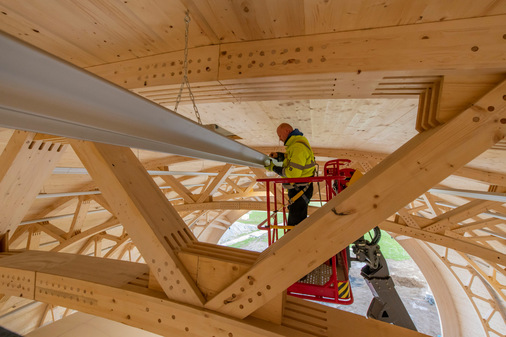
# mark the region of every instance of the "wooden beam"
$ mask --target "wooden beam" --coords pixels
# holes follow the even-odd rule
[[[165,181],[168,185],[172,187],[172,190],[176,192],[180,197],[182,197],[186,204],[187,203],[194,203],[195,201],[192,197],[193,195],[191,191],[186,187],[182,184],[183,183],[173,176],[169,175],[161,175],[160,178]],[[165,166],[161,168],[160,167],[157,169],[169,171],[168,170],[168,166]]]
[[[213,202],[176,205],[174,207],[177,211],[181,212],[186,211],[209,210],[229,210],[233,209],[256,210],[267,210],[267,202],[251,201],[213,201]],[[271,207],[274,207],[275,203],[272,203]]]
[[[102,243],[103,239],[100,237],[96,237],[98,236],[94,237],[94,256],[97,257],[102,257]]]
[[[461,252],[482,258],[490,262],[504,264],[506,263],[506,255],[497,251],[472,242],[461,237],[452,237],[436,233],[429,232],[419,229],[409,227],[390,221],[384,221],[379,224],[381,229],[392,232],[397,234],[404,235],[457,250]]]
[[[488,219],[484,219],[472,222],[461,226],[453,231],[454,232],[458,234],[462,234],[469,231],[480,229],[487,227],[492,228],[496,225],[504,223],[504,220],[500,219],[490,218],[486,218]]]
[[[40,242],[41,231],[34,225],[32,225],[29,231],[28,236],[26,247],[27,250],[36,250],[39,248]]]
[[[460,305],[458,309],[465,312],[465,323],[460,323],[462,331],[469,330],[473,330],[473,336],[478,335],[480,330],[478,327],[481,322],[481,326],[487,335],[493,334],[500,335],[499,331],[505,326],[506,320],[504,316],[498,299],[484,279],[480,278],[478,272],[468,264],[467,260],[462,258],[461,254],[453,252],[451,249],[446,248],[441,251],[428,244],[424,245],[434,253],[434,254],[452,275],[454,280],[457,281],[457,291],[461,290],[469,300],[469,305]],[[462,304],[463,297],[456,296],[454,289],[451,289],[450,294],[446,294],[447,297],[456,299]],[[484,302],[489,304],[491,311],[485,310],[480,310],[479,307]],[[502,316],[502,323],[500,320],[495,322],[491,319],[496,313],[500,315],[498,318]],[[493,330],[493,325],[499,329]],[[461,272],[466,269],[466,273]]]
[[[46,221],[38,223],[34,224],[33,223],[33,227],[37,229],[38,231],[43,232],[49,236],[60,242],[62,242],[66,239],[64,239],[65,232],[47,221]]]
[[[408,213],[407,209],[403,207],[404,208],[399,209],[397,212],[402,219],[406,224],[408,226],[414,228],[421,228],[419,224],[414,216]]]
[[[418,332],[376,320],[371,319],[342,310],[336,310],[331,307],[289,296],[287,298],[282,321],[283,325],[297,330],[307,332],[314,336],[322,337],[327,336],[378,336],[401,337],[417,337],[428,336]]]
[[[170,300],[161,292],[151,290],[141,284],[149,270],[145,264],[61,253],[39,252],[34,251],[0,259],[0,273],[15,277],[11,283],[0,283],[0,291],[37,300],[41,302],[73,309],[141,328],[157,334],[178,336],[186,335],[190,336],[243,337],[255,337],[259,336],[272,337],[292,336],[297,337],[310,337],[311,335],[296,330],[255,318],[240,320],[235,319],[197,307]],[[199,271],[213,273],[212,266],[200,266]],[[216,287],[216,280],[206,279],[207,284],[212,287]]]
[[[168,185],[172,187],[173,191],[174,191],[181,197],[182,197],[186,204],[187,203],[195,203],[195,202],[192,197],[193,194],[180,182],[173,176],[165,175],[164,176],[160,176]]]
[[[231,164],[227,164],[223,166],[218,175],[215,177],[211,183],[206,189],[199,197],[196,203],[202,203],[208,197],[213,195],[224,182],[232,171],[233,167]]]
[[[250,199],[253,197],[265,197],[267,192],[263,191],[254,191],[252,192],[231,193],[224,194],[214,197],[212,202],[218,202],[232,199],[236,199],[240,198],[240,200],[245,200],[245,198],[249,198]]]
[[[208,59],[213,62],[192,63],[190,67],[193,76],[192,83],[201,82],[215,83],[219,81],[223,99],[225,94],[229,96],[241,97],[241,91],[234,90],[234,84],[241,83],[243,91],[247,79],[279,76],[311,74],[331,74],[333,80],[336,73],[347,73],[353,75],[346,80],[358,80],[374,72],[385,72],[387,77],[396,71],[429,71],[432,75],[435,71],[462,70],[482,68],[503,70],[505,61],[499,56],[506,53],[503,37],[506,26],[505,15],[491,16],[466,19],[342,32],[221,44],[217,46],[200,47],[189,50],[193,58]],[[165,76],[167,71],[163,65],[171,60],[178,62],[182,51],[162,54],[91,67],[88,70],[112,82],[130,89],[172,85],[175,100],[180,79],[176,76]],[[440,31],[451,32],[451,38],[444,34]],[[257,96],[268,94],[272,90],[265,91]],[[143,76],[139,77],[139,69],[143,69]],[[298,95],[304,94],[304,90],[299,89]],[[263,80],[250,81],[257,84]],[[319,88],[320,95],[325,91]]]
[[[433,219],[432,223],[422,228],[427,232],[442,233],[447,229],[454,229],[459,227],[458,222],[465,220],[483,212],[490,206],[498,203],[496,201],[482,200],[473,200],[463,205],[445,213]]]
[[[80,233],[90,206],[90,198],[81,196],[78,199],[78,203],[75,214],[72,220],[68,233],[66,233],[65,237],[68,238]]]
[[[465,335],[462,331],[462,325],[468,325],[468,322],[461,322],[462,318],[467,317],[461,297],[463,295],[458,283],[449,270],[440,262],[440,258],[423,243],[419,241],[411,239],[397,241],[413,259],[417,266],[419,267],[432,291],[436,302],[441,323],[442,335],[450,337],[460,337]],[[454,301],[456,297],[460,300],[458,302]]]
[[[106,258],[116,258],[120,259],[118,256],[120,248],[121,248],[128,244],[129,243],[131,243],[131,238],[127,235],[125,235],[119,239],[116,243],[103,257]]]
[[[143,264],[107,259],[58,253],[36,252],[27,252],[0,260],[0,273],[11,276],[20,276],[24,273],[25,279],[15,277],[9,284],[0,283],[0,291],[29,287],[33,289],[33,293],[28,294],[30,298],[55,306],[62,306],[109,319],[159,334],[197,336],[236,337],[281,337],[338,336],[354,332],[361,336],[367,336],[374,332],[379,336],[401,336],[412,337],[425,335],[389,324],[342,311],[338,309],[294,298],[289,298],[286,310],[269,311],[270,315],[279,316],[278,320],[271,317],[261,318],[262,312],[255,313],[259,318],[249,317],[242,320],[235,319],[204,309],[168,300],[161,292],[146,288],[147,267]],[[192,272],[206,290],[210,294],[226,286],[223,275],[241,275],[247,266],[235,263],[217,263],[207,256],[199,256]],[[230,255],[247,253],[236,249],[223,247]],[[199,250],[213,250],[218,248],[212,245],[204,245]],[[279,296],[279,308],[285,301],[284,296]],[[354,323],[343,326],[342,321]]]
[[[435,199],[432,194],[427,192],[422,195],[422,197],[428,208],[433,214],[435,216],[439,216],[443,213],[442,212],[438,206],[437,207]]]
[[[140,162],[130,149],[116,146],[82,141],[71,141],[71,145],[98,186],[116,216],[129,234],[169,298],[196,305],[203,305],[204,297],[187,272],[185,267],[177,256],[176,251],[196,240],[184,222],[149,175]]]
[[[468,167],[463,167],[456,171],[454,175],[463,177],[469,179],[471,179],[490,184],[497,185],[506,185],[506,174],[501,173],[497,172],[486,171]]]
[[[71,237],[52,249],[50,251],[59,252],[70,252],[69,247],[78,242],[82,240],[92,236],[98,233],[109,229],[112,227],[120,225],[119,221],[116,217],[112,216],[112,217],[103,223],[88,229],[78,234]]]
[[[22,131],[15,131],[5,148],[0,158],[0,233],[4,233],[15,228],[22,220],[31,206],[37,195],[40,191],[45,181],[50,175],[67,146],[57,143],[45,142],[41,140],[34,141],[35,133],[31,133]]]
[[[499,69],[503,67],[503,61],[494,55],[479,55],[470,48],[477,45],[483,50],[495,50],[499,53],[504,53],[506,47],[501,45],[505,24],[504,16],[491,17],[405,26],[400,26],[348,32],[246,42],[221,45],[219,80],[294,74],[341,72],[354,73],[372,71],[392,71],[422,69],[427,70],[446,69],[452,64],[452,69],[484,68],[489,67]],[[458,61],[444,60],[433,54],[434,50],[441,52],[443,48],[445,56],[458,59]],[[449,39],[439,32],[451,30],[453,39]],[[258,61],[251,68],[247,65],[254,60]],[[397,48],[400,44],[404,48]],[[422,28],[424,33],[420,34]]]
[[[505,81],[473,105],[448,123],[417,135],[347,189],[337,196],[267,249],[252,268],[206,304],[207,308],[238,317],[245,317],[291,285],[295,281],[344,248],[356,239],[455,171],[505,137],[506,131],[506,83]],[[499,256],[497,263],[506,263],[504,256]]]
[[[237,193],[241,193],[244,192],[243,188],[241,187],[235,182],[232,179],[228,178],[227,177],[226,181],[232,188],[233,191],[234,189]],[[238,178],[237,180],[239,180]]]

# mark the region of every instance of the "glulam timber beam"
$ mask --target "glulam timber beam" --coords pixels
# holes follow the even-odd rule
[[[374,333],[381,336],[406,337],[426,336],[417,332],[329,307],[291,298],[288,307],[289,311],[285,312],[280,323],[274,323],[260,318],[250,317],[240,320],[201,308],[172,301],[161,292],[146,287],[145,279],[148,268],[145,264],[60,253],[30,251],[0,259],[0,274],[9,277],[9,282],[0,281],[0,292],[76,310],[116,321],[162,335],[208,336],[225,337],[255,337],[259,336],[278,337],[340,336],[343,331],[351,331],[363,337]],[[293,319],[302,313],[309,314],[316,319]],[[212,265],[199,269],[203,274],[217,272],[212,270]],[[202,275],[209,285],[216,281]],[[344,321],[354,323],[342,325]]]
[[[134,154],[131,149],[111,145],[81,141],[71,141],[71,145],[99,188],[114,214],[121,223],[136,245],[147,263],[154,272],[155,277],[169,298],[201,306],[204,302],[204,297],[177,256],[177,251],[192,242],[197,241],[187,226]]]
[[[7,144],[0,158],[0,233],[4,233],[8,231],[13,230],[20,224],[42,187],[45,181],[50,175],[67,146],[59,143],[46,142],[41,140],[35,140],[36,133],[22,131],[15,131]]]
[[[399,235],[403,235],[449,248],[484,259],[485,260],[494,263],[506,264],[506,255],[498,251],[476,243],[467,241],[464,237],[456,237],[430,232],[400,224],[394,221],[383,221],[378,225],[382,229]]]
[[[189,63],[189,78],[198,101],[223,101],[271,99],[332,98],[359,98],[372,97],[383,78],[403,77],[417,75],[431,76],[454,72],[480,69],[503,70],[505,61],[499,56],[506,53],[503,37],[506,26],[505,15],[493,16],[360,30],[261,40],[229,43],[189,49],[189,55],[194,62]],[[123,87],[130,89],[161,104],[173,106],[177,96],[180,82],[181,59],[182,53],[178,51],[90,67],[86,69]]]
[[[79,196],[78,199],[78,203],[75,214],[72,220],[68,233],[65,234],[67,239],[75,235],[80,233],[90,206],[91,199],[88,197]]]
[[[359,316],[343,310],[329,310],[331,307],[289,296],[286,301],[284,317],[282,323],[285,326],[302,331],[308,331],[314,336],[330,336],[334,337],[347,336],[399,336],[427,336],[427,335],[411,330],[382,322],[374,319],[368,319],[364,320]],[[390,331],[385,330],[388,325],[391,329]]]
[[[54,202],[40,212],[33,216],[34,219],[52,216],[58,214],[63,210],[69,206],[76,201],[76,197],[72,196],[65,197],[59,198]],[[95,183],[84,183],[77,191],[88,192],[96,189]],[[54,175],[54,169],[53,172]]]
[[[477,215],[487,210],[491,206],[499,204],[500,203],[496,201],[484,200],[473,200],[461,206],[447,212],[433,219],[432,219],[431,223],[423,227],[424,231],[436,233],[443,233],[447,229],[455,229],[461,226],[457,223]]]
[[[455,297],[461,300],[464,295],[457,283],[453,278],[450,271],[441,264],[439,260],[431,250],[423,243],[413,239],[407,239],[398,241],[401,246],[405,249],[419,267],[432,291],[436,302],[441,324],[442,335],[452,337],[459,337],[467,335],[462,330],[470,324],[469,321],[474,322],[474,314],[471,320],[467,309],[461,302],[456,302]]]
[[[254,210],[267,211],[267,202],[251,201],[214,201],[212,202],[197,203],[191,204],[187,204],[175,205],[174,207],[178,212],[182,212],[202,210],[232,210],[236,209],[249,210]],[[275,203],[271,203],[271,207],[275,207]]]
[[[186,203],[195,203],[195,201],[192,197],[192,192],[188,190],[188,188],[184,186],[181,182],[174,177],[173,176],[163,175],[164,176],[160,176],[168,185],[172,187],[173,191],[175,191],[185,202]]]
[[[486,171],[468,167],[463,167],[456,171],[454,174],[465,178],[487,183],[489,184],[501,186],[506,186],[506,174],[501,173],[497,172]]]
[[[466,333],[470,336],[477,336],[484,330],[486,335],[501,335],[506,323],[506,318],[498,295],[494,293],[494,289],[488,284],[489,280],[482,278],[470,262],[469,257],[459,252],[455,252],[448,248],[443,249],[424,242],[423,246],[434,253],[431,257],[434,263],[437,258],[447,273],[451,273],[455,285],[450,292],[444,295],[446,298],[453,298],[460,303],[463,303],[462,296],[456,295],[457,292],[464,293],[471,305],[461,305],[457,312],[453,313],[461,317],[465,317],[465,323],[460,324],[460,329],[466,329]],[[497,270],[495,264],[490,264],[488,268],[494,268],[494,275]],[[464,312],[465,315],[460,314],[458,311]]]
[[[207,308],[242,318],[245,317],[284,290],[294,282],[387,218],[477,156],[505,137],[506,131],[506,80],[448,123],[417,135],[375,167],[355,183],[330,201],[267,249],[249,271],[205,304]],[[499,257],[497,263],[506,264],[503,257]]]
[[[213,195],[225,181],[231,172],[233,168],[232,165],[228,164],[221,168],[219,173],[218,174],[202,193],[202,194],[198,196],[196,203],[201,203],[209,197]]]

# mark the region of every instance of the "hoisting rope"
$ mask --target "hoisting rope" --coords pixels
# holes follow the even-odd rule
[[[179,104],[181,100],[182,92],[185,85],[188,89],[189,95],[192,102],[195,114],[198,124],[202,125],[202,123],[198,109],[196,105],[195,101],[190,85],[188,78],[188,49],[189,27],[190,19],[189,12],[187,9],[186,14],[184,21],[185,21],[185,39],[184,58],[183,69],[184,73],[183,78],[177,98],[174,110],[176,113]]]

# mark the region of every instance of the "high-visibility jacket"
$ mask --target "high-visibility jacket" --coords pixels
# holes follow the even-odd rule
[[[307,139],[301,135],[292,135],[287,140],[285,144],[286,150],[284,157],[281,173],[280,175],[287,178],[310,177],[314,175],[315,167],[316,165],[314,155]]]

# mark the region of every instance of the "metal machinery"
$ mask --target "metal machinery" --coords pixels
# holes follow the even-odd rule
[[[378,245],[381,235],[380,229],[376,226],[373,230],[372,240],[368,241],[363,237],[354,242],[352,246],[356,261],[365,262],[366,264],[361,270],[361,276],[363,276],[374,297],[367,311],[367,317],[390,323],[416,331],[417,330],[411,318],[397,292],[393,281],[389,274],[387,263]]]
[[[287,294],[305,299],[349,305],[353,303],[353,296],[349,279],[349,270],[351,261],[366,263],[361,272],[374,297],[367,312],[368,317],[407,328],[417,330],[398,294],[389,273],[386,261],[378,245],[381,235],[379,228],[375,226],[369,240],[364,236],[356,240],[351,246],[355,257],[350,259],[349,247],[343,250],[302,278],[287,289]],[[258,226],[259,229],[268,231],[268,245],[273,244],[281,236],[289,231],[293,226],[287,226],[287,205],[284,196],[283,184],[308,182],[325,184],[325,197],[314,201],[327,202],[361,176],[360,172],[350,168],[342,168],[352,161],[345,159],[336,159],[326,163],[323,170],[323,176],[304,178],[266,178],[257,180],[266,184],[267,204],[267,219]],[[282,216],[282,224],[278,224],[278,216],[281,212]],[[275,204],[275,209],[271,211],[271,202]],[[281,196],[277,195],[281,192]]]

